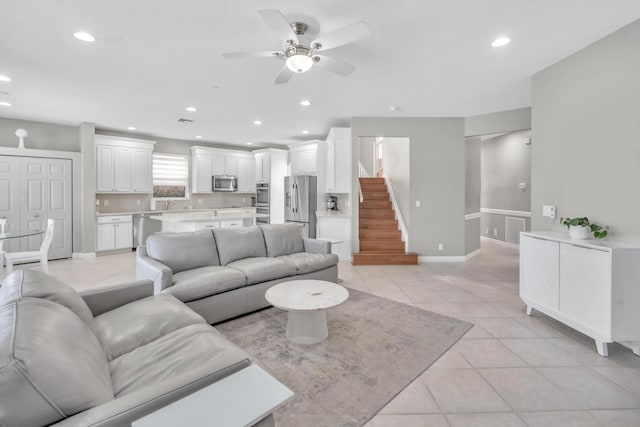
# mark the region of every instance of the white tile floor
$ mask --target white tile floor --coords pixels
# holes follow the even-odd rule
[[[345,286],[472,322],[476,325],[439,360],[403,391],[369,423],[367,427],[480,426],[609,426],[613,427],[640,426],[640,359],[621,345],[611,345],[608,358],[599,357],[590,339],[539,313],[526,317],[524,306],[518,297],[518,251],[483,242],[483,254],[465,263],[434,263],[415,266],[354,266],[341,262],[339,275]],[[80,290],[116,284],[135,278],[135,258],[133,252],[99,257],[94,260],[65,260],[50,262],[50,273]]]

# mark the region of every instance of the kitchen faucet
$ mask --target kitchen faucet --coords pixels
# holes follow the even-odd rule
[[[170,210],[171,205],[175,205],[176,203],[176,201],[167,199],[166,201],[165,199],[165,210]]]

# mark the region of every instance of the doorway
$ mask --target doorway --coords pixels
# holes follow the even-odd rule
[[[56,220],[53,239],[49,253],[49,259],[71,258],[72,251],[72,161],[68,159],[10,156],[2,155],[0,159],[0,217],[7,218],[7,230],[22,229],[46,229],[48,218]],[[37,235],[26,238],[5,240],[5,251],[34,251],[39,249],[43,235]]]

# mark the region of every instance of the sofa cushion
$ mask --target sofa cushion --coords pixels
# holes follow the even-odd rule
[[[295,265],[283,261],[275,258],[259,257],[254,258],[248,258],[232,262],[226,266],[230,268],[237,269],[246,275],[247,279],[247,285],[250,285],[289,276],[296,275],[296,269]]]
[[[210,267],[204,267],[181,272],[173,276],[174,281],[173,285],[163,290],[163,293],[169,293],[184,302],[192,301],[245,286],[247,282],[245,274],[237,270],[225,267],[215,266]]]
[[[206,324],[204,319],[173,296],[166,294],[149,297],[126,304],[96,317],[96,322],[98,331],[97,335],[104,349],[106,356],[109,361],[185,326],[201,323]]]
[[[220,258],[220,264],[225,266],[234,261],[252,257],[266,257],[266,251],[263,234],[259,227],[230,228],[220,228],[214,229],[214,233]]]
[[[71,287],[57,279],[49,275],[39,271],[30,269],[25,269],[14,272],[5,278],[0,289],[0,305],[17,301],[24,297],[41,298],[57,303],[69,309],[75,314],[95,333],[96,327],[93,315],[90,309],[80,295]]]
[[[276,224],[264,225],[260,227],[263,233],[268,257],[275,257],[295,253],[304,252],[304,246],[302,232],[302,228],[299,224],[290,223],[286,224]]]
[[[335,254],[329,254],[307,253],[304,252],[295,254],[281,256],[276,259],[278,259],[292,264],[296,266],[297,274],[304,274],[328,268],[337,264],[338,262],[338,256]]]
[[[97,338],[82,320],[66,307],[45,299],[33,298],[23,298],[16,302],[0,307],[0,426],[33,426],[48,425],[66,417],[112,400],[113,392],[107,361]]]
[[[116,397],[135,392],[146,387],[156,387],[158,383],[168,380],[191,370],[209,366],[212,373],[228,368],[236,364],[249,364],[249,355],[225,338],[215,329],[208,325],[199,324],[185,327],[177,330],[114,360],[109,363]]]
[[[174,274],[183,271],[200,267],[220,265],[214,237],[210,230],[201,230],[196,232],[176,233],[164,233],[154,234],[148,237],[146,251],[148,256],[155,259],[170,268]]]

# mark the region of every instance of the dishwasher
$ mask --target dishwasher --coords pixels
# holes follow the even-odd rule
[[[148,236],[162,230],[162,225],[161,221],[155,219],[151,219],[150,216],[155,216],[162,215],[159,213],[142,213],[133,215],[133,240],[134,248],[145,245]]]

